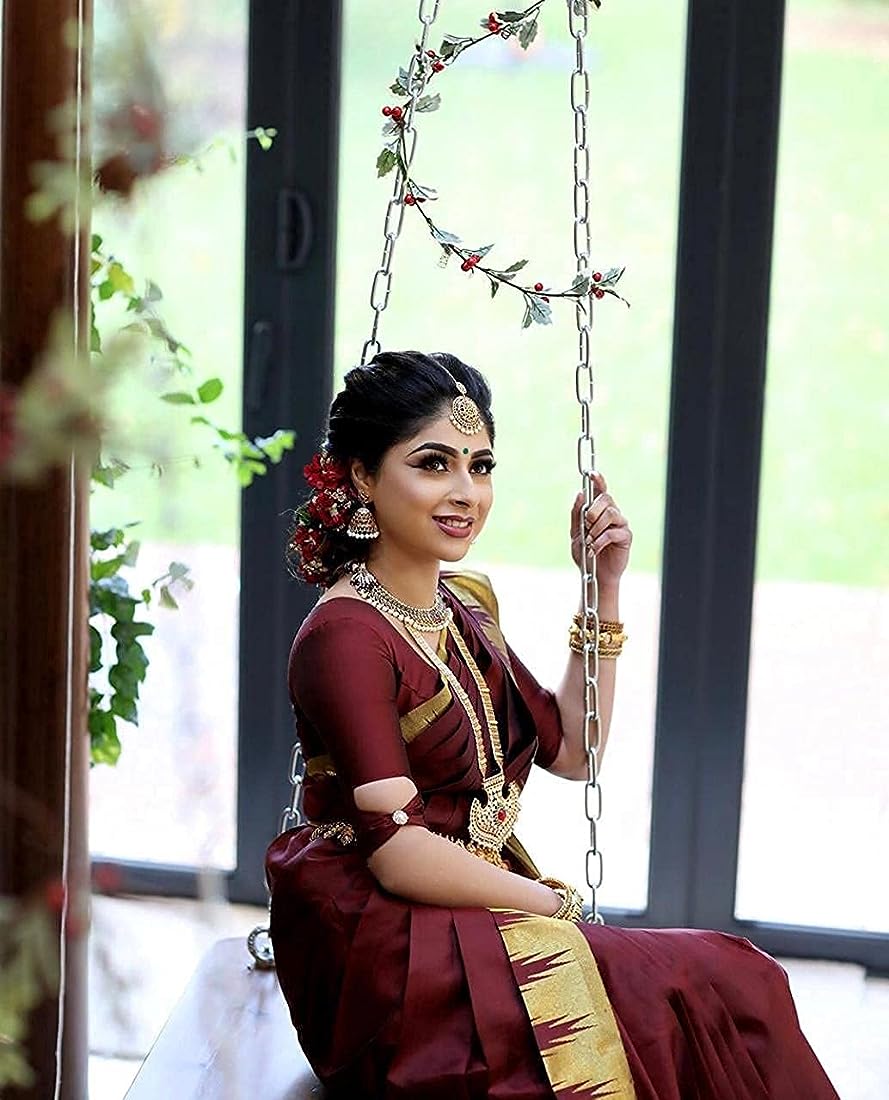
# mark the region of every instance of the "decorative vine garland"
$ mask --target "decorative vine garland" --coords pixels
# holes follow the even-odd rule
[[[525,306],[522,327],[526,329],[531,323],[550,324],[552,317],[550,302],[551,298],[578,299],[610,295],[630,305],[614,288],[624,273],[625,267],[611,267],[604,271],[594,270],[592,275],[578,274],[567,290],[555,290],[538,281],[531,285],[518,285],[514,279],[529,261],[521,259],[502,269],[491,268],[481,262],[495,245],[472,248],[466,246],[459,236],[440,227],[423,208],[424,203],[438,200],[436,189],[421,184],[408,174],[404,131],[405,112],[401,107],[386,104],[381,110],[386,119],[382,132],[385,144],[376,161],[378,178],[398,167],[404,178],[404,205],[417,210],[425,222],[430,234],[443,250],[439,265],[445,267],[453,255],[461,259],[461,271],[469,273],[480,272],[488,279],[492,299],[503,284],[522,294]],[[523,11],[492,11],[479,22],[485,33],[475,36],[445,35],[438,52],[430,49],[423,54],[418,46],[412,88],[408,69],[402,68],[390,89],[393,94],[406,98],[451,66],[467,50],[492,37],[507,39],[515,37],[524,50],[537,38],[539,12],[546,0],[537,0]],[[419,96],[414,109],[421,114],[440,109],[441,95],[437,93]],[[574,0],[574,12],[585,15],[588,0]],[[589,0],[598,9],[602,0]]]

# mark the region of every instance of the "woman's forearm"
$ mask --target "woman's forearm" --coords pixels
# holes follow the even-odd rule
[[[583,739],[584,697],[584,664],[582,656],[568,649],[566,640],[567,659],[565,673],[556,693],[564,737],[560,764],[553,770],[563,777],[580,780],[586,778],[588,773],[587,759]],[[608,737],[614,700],[616,659],[599,659],[599,684],[600,740],[598,755],[601,763]],[[619,621],[619,588],[600,588],[598,612],[600,620]],[[579,608],[582,613],[582,601]]]
[[[391,893],[411,900],[433,905],[516,909],[547,916],[553,915],[562,900],[549,886],[490,864],[445,838],[419,826],[406,825],[368,858],[368,865],[382,886]]]

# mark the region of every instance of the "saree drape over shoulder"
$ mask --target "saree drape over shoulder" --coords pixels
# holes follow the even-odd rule
[[[374,607],[346,596],[320,603],[307,617],[294,640],[289,667],[290,693],[307,767],[303,805],[309,822],[277,837],[268,850],[267,871],[272,893],[271,931],[280,981],[303,1050],[330,1097],[391,1100],[541,1100],[554,1097],[642,1100],[838,1100],[800,1029],[785,972],[777,962],[743,938],[701,930],[630,930],[562,921],[514,910],[430,906],[385,892],[367,866],[367,852],[384,841],[355,807],[351,791],[362,783],[393,776],[411,775],[420,794],[407,808],[411,821],[455,839],[466,839],[470,801],[483,787],[468,717],[438,673]],[[555,694],[541,687],[501,637],[493,592],[480,574],[442,574],[441,590],[489,687],[499,726],[506,778],[524,786],[533,763],[547,768],[557,755],[562,734]],[[477,707],[481,706],[475,684],[445,631],[438,650]],[[536,878],[540,872],[515,836],[503,852],[513,872]]]

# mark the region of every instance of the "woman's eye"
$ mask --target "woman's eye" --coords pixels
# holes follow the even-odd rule
[[[430,455],[422,460],[419,468],[433,470],[433,471],[448,469],[447,457],[440,455]],[[488,459],[483,459],[473,464],[472,471],[478,473],[482,473],[486,475],[490,475],[496,465],[495,461]]]

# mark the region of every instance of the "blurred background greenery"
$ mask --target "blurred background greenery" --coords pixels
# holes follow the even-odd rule
[[[889,580],[884,538],[889,512],[884,491],[888,317],[883,298],[889,242],[885,119],[889,96],[889,6],[840,0],[790,0],[779,172],[757,577],[875,585]],[[628,265],[622,288],[633,309],[607,299],[597,308],[594,344],[598,375],[596,436],[599,462],[635,531],[633,569],[658,573],[663,517],[685,29],[685,5],[626,0],[607,4],[591,20],[594,258],[595,266]],[[243,4],[220,5],[210,27],[195,26],[199,9],[170,0],[153,4],[159,55],[174,104],[191,112],[202,142],[223,134],[237,153],[223,148],[144,184],[134,205],[102,204],[94,225],[133,272],[163,287],[168,325],[193,350],[197,379],[219,374],[228,387],[217,409],[221,421],[238,426],[242,351],[242,267],[231,237],[243,227],[244,143],[241,128]],[[573,317],[569,306],[554,303],[554,325],[522,331],[520,297],[504,288],[492,303],[485,281],[437,266],[438,251],[410,210],[396,252],[392,299],[381,330],[384,346],[451,350],[482,369],[493,385],[498,432],[497,504],[478,548],[486,560],[545,566],[567,565],[567,513],[576,487]],[[567,87],[572,61],[561,2],[544,5],[539,39],[527,54],[502,41],[479,46],[441,76],[442,110],[419,118],[415,177],[440,190],[437,221],[473,244],[497,243],[492,262],[529,258],[528,282],[570,283],[572,119]],[[410,55],[417,26],[415,0],[379,4],[345,0],[336,331],[336,380],[357,360],[370,323],[369,287],[382,245],[382,221],[393,178],[377,180],[374,165],[388,84]],[[93,498],[93,525],[143,519],[143,540],[237,545],[239,499],[231,472],[212,454],[199,471],[192,468],[193,440],[182,431],[161,479],[142,469]],[[473,33],[480,9],[468,0],[443,2],[432,43],[444,32]],[[262,117],[246,124],[280,126],[281,119]],[[289,426],[291,410],[281,409],[276,426]]]

